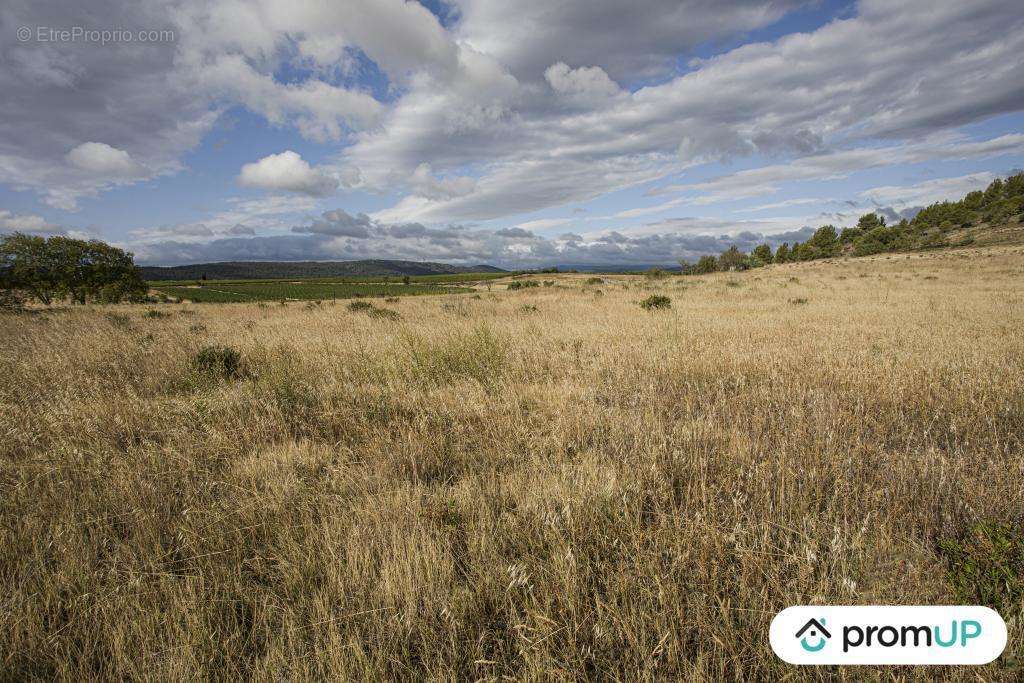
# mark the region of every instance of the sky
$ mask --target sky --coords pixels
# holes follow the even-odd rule
[[[954,200],[1024,166],[1024,17],[1019,0],[869,0],[850,2],[783,0],[253,0],[64,0],[4,0],[0,19],[0,230],[101,239],[134,252],[138,263],[163,265],[228,260],[337,260],[388,258],[525,268],[567,264],[670,264],[726,249],[805,239],[820,224],[846,225],[874,210],[896,221],[935,201]]]

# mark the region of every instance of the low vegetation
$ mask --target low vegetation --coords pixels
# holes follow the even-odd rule
[[[473,290],[463,287],[448,287],[424,284],[383,284],[284,282],[251,282],[236,284],[207,284],[188,286],[155,285],[153,289],[170,297],[200,303],[218,303],[293,300],[320,300],[345,299],[359,297],[376,297],[391,298],[404,296],[445,294],[469,292]]]
[[[990,604],[1011,624],[1006,654],[986,667],[928,672],[949,680],[1018,680],[1021,660],[1024,413],[1024,252],[1003,247],[785,266],[702,278],[655,315],[637,308],[637,288],[665,297],[678,290],[679,280],[621,276],[599,298],[572,276],[552,275],[563,286],[458,298],[459,313],[434,296],[401,298],[400,319],[381,324],[361,318],[375,303],[358,300],[355,314],[340,306],[203,305],[154,320],[126,304],[66,307],[41,315],[3,315],[0,336],[0,668],[7,679],[658,680],[890,680],[907,674],[892,669],[798,670],[779,661],[767,646],[768,625],[777,610],[792,604]]]
[[[662,295],[652,295],[640,301],[639,305],[646,310],[665,309],[671,307],[671,300],[669,297]]]

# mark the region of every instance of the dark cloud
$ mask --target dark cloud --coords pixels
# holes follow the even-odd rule
[[[365,214],[361,213],[353,217],[343,210],[338,209],[324,213],[321,218],[308,225],[292,227],[292,232],[314,234],[339,237],[349,237],[361,239],[369,238],[374,225],[372,220]]]
[[[510,228],[496,230],[494,234],[500,237],[529,239],[534,237],[534,235],[531,231],[516,227],[512,227]]]
[[[725,234],[693,234],[702,225],[698,219],[678,219],[650,225],[651,234],[630,234],[620,231],[588,236],[568,233],[554,239],[542,237],[522,229],[478,230],[457,226],[431,228],[418,224],[388,225],[361,215],[353,216],[342,210],[333,210],[307,225],[293,227],[292,234],[244,239],[234,237],[191,243],[178,239],[149,243],[139,254],[140,262],[170,264],[223,260],[319,260],[390,259],[426,260],[465,264],[487,263],[510,268],[532,268],[562,263],[620,265],[661,263],[670,264],[680,260],[692,260],[704,254],[717,254],[733,245],[748,252],[763,241],[775,246],[783,242],[805,241],[813,232],[811,227],[769,235],[755,230],[741,229]],[[706,227],[720,231],[724,224],[714,223]]]

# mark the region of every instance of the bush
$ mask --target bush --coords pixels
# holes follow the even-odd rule
[[[535,287],[539,287],[539,285],[536,281],[530,280],[524,280],[520,281],[514,281],[509,284],[507,288],[509,290],[517,290],[527,288]]]
[[[370,302],[364,301],[354,301],[348,304],[348,310],[352,312],[365,312],[373,309],[374,307]]]
[[[598,285],[603,284],[604,280],[600,277],[590,277],[585,280],[584,285]]]
[[[666,309],[671,307],[671,300],[669,297],[662,295],[652,295],[639,302],[639,305],[646,310]]]
[[[353,301],[348,305],[348,309],[353,312],[363,312],[374,318],[380,319],[395,320],[401,318],[400,314],[396,311],[388,309],[376,307],[372,303],[365,301]]]
[[[1024,532],[1008,524],[991,521],[983,521],[973,526],[969,531],[958,538],[944,540],[939,543],[939,551],[947,563],[947,581],[957,602],[965,604],[980,604],[992,607],[1008,618],[1012,613],[1021,611],[1024,598]]]
[[[401,317],[398,312],[390,309],[374,307],[372,306],[367,312],[372,318],[391,320],[397,320]]]
[[[200,373],[227,379],[241,378],[242,372],[241,353],[230,346],[209,345],[202,348],[194,358],[194,367]]]
[[[162,318],[169,317],[169,314],[153,309],[148,309],[143,315],[144,318],[154,319],[158,319]]]
[[[107,321],[113,325],[118,327],[127,328],[130,326],[130,321],[128,316],[122,313],[108,312],[104,316]]]
[[[23,312],[25,309],[25,297],[20,291],[11,289],[0,290],[0,312],[15,313]]]

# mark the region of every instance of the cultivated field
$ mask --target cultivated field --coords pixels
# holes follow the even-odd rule
[[[784,678],[1018,680],[1022,673],[1024,588],[1024,249],[1000,247],[791,265],[689,278],[539,276],[555,284],[507,292],[501,280],[475,294],[405,298],[389,305],[398,319],[334,303],[167,305],[161,318],[132,306],[88,307],[0,320],[0,669],[5,679],[516,679],[773,680]],[[981,669],[796,669],[777,660],[768,648],[768,623],[786,605],[810,603],[995,604],[1009,624],[1010,641],[1001,660]],[[646,311],[636,303],[654,293],[670,296],[672,308]],[[210,344],[231,346],[241,354],[237,368],[229,352],[196,355]]]
[[[175,298],[196,303],[220,303],[291,300],[328,300],[361,297],[395,297],[436,294],[462,293],[472,291],[464,287],[447,287],[425,284],[343,283],[312,283],[297,281],[283,282],[205,283],[201,286],[172,286],[153,283],[153,290]]]

